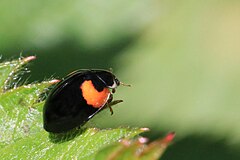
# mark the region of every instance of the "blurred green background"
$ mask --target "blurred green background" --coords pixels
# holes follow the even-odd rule
[[[107,127],[132,126],[148,127],[152,130],[147,134],[152,140],[170,131],[177,131],[177,137],[176,141],[167,151],[163,158],[165,160],[240,160],[240,154],[240,54],[240,1],[236,0],[180,1],[176,0],[134,0],[130,1],[122,0],[109,1],[103,0],[87,0],[55,1],[45,0],[39,1],[21,0],[0,0],[0,52],[3,60],[19,57],[20,53],[24,56],[36,54],[37,58],[30,66],[31,74],[29,81],[40,81],[50,77],[62,78],[73,70],[81,68],[113,68],[114,72],[121,81],[132,85],[131,88],[120,86],[115,95],[115,99],[123,99],[124,103],[117,105],[114,109],[115,114],[111,117],[109,111],[101,112],[89,125],[103,128]]]

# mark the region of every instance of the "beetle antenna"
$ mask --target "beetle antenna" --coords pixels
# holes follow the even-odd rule
[[[120,85],[130,87],[132,86],[129,84],[125,84],[121,82],[120,81]]]

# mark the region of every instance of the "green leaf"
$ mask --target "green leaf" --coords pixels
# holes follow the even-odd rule
[[[131,138],[139,133],[143,132],[143,130],[135,128],[134,129],[126,128],[111,129],[105,130],[100,130],[93,128],[89,128],[81,132],[75,131],[76,135],[72,132],[68,134],[58,135],[49,134],[42,130],[38,133],[34,135],[20,140],[13,144],[11,144],[4,148],[0,150],[1,154],[0,159],[11,159],[15,158],[20,159],[52,159],[54,156],[54,159],[93,159],[98,150],[103,147],[107,145],[117,141],[122,138],[126,137]]]
[[[8,144],[12,143],[18,139],[19,139],[37,132],[42,127],[41,116],[40,111],[33,106],[38,106],[43,103],[37,103],[38,98],[45,89],[51,85],[51,81],[47,82],[43,82],[38,84],[34,84],[26,85],[13,89],[9,90],[3,94],[0,94],[0,117],[1,115],[0,124],[0,148]]]
[[[175,135],[175,133],[169,133],[165,138],[154,141],[149,144],[144,144],[148,141],[147,140],[146,138],[141,137],[137,140],[133,140],[125,139],[120,142],[110,145],[99,151],[97,155],[96,154],[96,159],[101,160],[130,160],[128,159],[135,160],[158,160],[164,152],[167,147],[173,139]]]
[[[47,90],[49,86],[57,82],[56,80],[43,82],[41,83],[25,85],[17,87],[17,86],[10,87],[15,83],[14,81],[19,74],[18,71],[22,69],[25,64],[34,58],[32,57],[28,57],[17,60],[0,64],[3,75],[0,79],[0,88],[2,88],[0,95],[0,117],[1,115],[0,124],[0,159],[94,159],[99,150],[104,147],[118,141],[123,138],[132,138],[147,130],[143,128],[127,128],[129,127],[121,128],[100,130],[95,128],[87,128],[75,129],[66,133],[56,134],[46,132],[42,126],[42,108],[44,103],[39,97]],[[119,104],[120,101],[113,101]]]
[[[21,73],[23,74],[25,72],[20,72],[22,68],[23,70],[24,68],[22,67],[30,61],[36,58],[35,56],[28,56],[30,57],[22,58],[17,59],[19,60],[14,60],[9,62],[1,63],[0,66],[0,76],[1,74],[0,81],[0,92],[2,92],[10,88],[14,85],[15,88],[17,84],[16,82],[16,78],[17,79],[20,77]]]

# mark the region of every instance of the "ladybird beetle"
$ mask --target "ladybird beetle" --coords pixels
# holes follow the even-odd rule
[[[70,130],[83,125],[90,119],[99,112],[108,106],[113,114],[110,104],[112,100],[112,95],[115,91],[115,88],[119,86],[121,82],[109,71],[103,70],[77,70],[70,74],[55,86],[51,91],[49,95],[46,100],[43,110],[43,117],[44,129],[49,132],[56,133],[66,132]],[[117,103],[122,102],[120,99]]]

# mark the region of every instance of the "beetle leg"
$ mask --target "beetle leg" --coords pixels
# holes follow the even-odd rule
[[[112,90],[112,93],[115,93],[116,91],[116,89],[114,87]]]
[[[107,102],[108,103],[112,102],[113,98],[113,96],[114,95],[110,94]]]
[[[107,104],[107,106],[110,110],[112,116],[113,114],[113,110],[111,106],[115,105],[119,103],[123,102],[123,100],[115,100]]]
[[[113,95],[111,94],[110,93],[109,98],[106,104],[106,107],[108,107],[111,113],[112,116],[113,114],[113,109],[111,107],[110,103],[111,103],[113,99]]]
[[[107,102],[103,108],[109,108],[109,109],[111,113],[111,115],[113,115],[113,111],[112,106],[117,104],[123,102],[123,100],[117,100],[111,101],[113,100],[113,96],[111,93]]]

